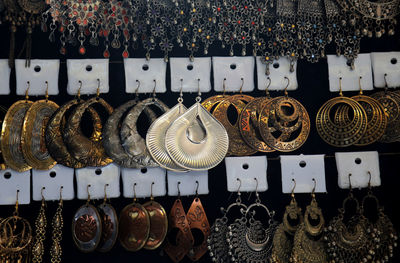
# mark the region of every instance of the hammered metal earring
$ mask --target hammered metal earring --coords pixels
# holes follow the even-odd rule
[[[281,263],[290,262],[290,258],[292,253],[294,238],[296,231],[299,226],[303,221],[303,217],[301,209],[298,205],[294,195],[294,191],[296,187],[296,182],[293,178],[294,185],[291,194],[292,199],[291,199],[290,203],[286,208],[283,218],[283,222],[279,225],[275,233],[273,241],[273,247],[271,259],[271,263]],[[296,224],[292,224],[293,221]]]
[[[56,212],[52,220],[52,229],[53,227],[52,235],[52,239],[53,243],[50,252],[51,258],[51,262],[54,263],[60,263],[62,260],[62,246],[61,246],[63,227],[64,225],[62,211],[63,207],[63,203],[62,194],[63,186],[61,186],[60,189],[60,195],[59,204],[57,208]]]
[[[241,179],[237,178],[239,185],[237,192],[237,197],[235,202],[229,205],[226,209],[221,207],[221,211],[224,215],[220,218],[217,218],[214,223],[210,230],[210,235],[207,240],[208,246],[209,254],[213,262],[222,263],[228,263],[233,262],[231,259],[231,253],[229,250],[229,245],[226,238],[229,231],[228,228],[229,219],[228,218],[228,214],[233,208],[237,208],[246,210],[247,206],[242,203],[240,190],[241,186]],[[231,221],[234,219],[230,219]]]
[[[168,231],[168,235],[171,235],[171,237],[165,239],[164,250],[171,260],[177,263],[181,261],[190,250],[194,244],[194,240],[187,217],[181,202],[180,195],[180,181],[177,184],[178,193],[178,197],[175,201],[168,218],[169,224]],[[172,231],[178,229],[178,233],[175,237],[173,234],[176,234]],[[175,240],[174,244],[169,240]]]
[[[77,247],[80,251],[88,253],[93,251],[97,248],[99,244],[101,239],[102,229],[101,219],[100,215],[97,210],[94,206],[90,204],[90,194],[89,190],[92,185],[87,185],[87,192],[88,198],[86,204],[82,205],[75,213],[73,218],[72,227],[72,234],[74,242]]]
[[[199,182],[196,181],[197,186],[196,187],[196,195],[188,211],[187,216],[188,222],[190,226],[190,230],[193,232],[194,228],[200,230],[203,235],[203,242],[196,246],[192,246],[187,255],[192,261],[198,261],[207,251],[207,240],[210,233],[210,226],[207,217],[206,213],[198,195]]]
[[[46,210],[46,204],[45,199],[43,195],[43,191],[45,190],[45,187],[42,187],[41,192],[42,201],[41,202],[41,207],[38,215],[35,222],[35,234],[34,241],[32,249],[32,262],[35,263],[41,263],[43,260],[43,256],[45,251],[44,242],[46,238],[46,234],[47,222],[46,213],[45,208]]]
[[[326,256],[325,247],[323,241],[324,236],[323,231],[325,223],[321,208],[319,208],[315,196],[316,181],[313,177],[314,187],[311,194],[312,199],[310,205],[307,206],[304,216],[304,220],[297,228],[294,238],[294,243],[292,253],[291,260],[296,263],[328,263],[327,254]],[[311,224],[310,220],[317,221],[319,224]]]
[[[232,255],[231,260],[233,262],[250,262],[265,263],[270,262],[273,244],[273,237],[276,231],[278,224],[273,218],[275,213],[274,211],[270,211],[260,200],[258,191],[258,180],[254,178],[256,182],[256,192],[255,190],[256,199],[255,203],[251,204],[246,210],[242,210],[243,215],[228,227],[229,231],[227,237],[227,241],[229,245],[229,254]],[[255,212],[254,208],[261,208],[265,210],[268,216],[267,224],[267,228],[263,227],[265,222],[255,219],[256,212]]]
[[[200,84],[200,80],[198,80],[198,95],[196,98],[196,103],[174,121],[166,131],[165,145],[168,153],[172,160],[178,165],[186,169],[193,170],[207,170],[213,168],[223,160],[227,153],[229,145],[229,140],[227,132],[222,124],[211,115],[200,103],[201,99]]]
[[[118,217],[116,212],[114,208],[111,204],[107,202],[107,188],[110,184],[105,184],[104,189],[104,199],[103,203],[98,206],[98,211],[101,217],[102,229],[101,239],[96,251],[102,252],[106,252],[110,251],[113,247],[118,237]]]

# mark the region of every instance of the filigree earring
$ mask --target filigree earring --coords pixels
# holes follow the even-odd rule
[[[45,187],[42,187],[41,192],[42,201],[41,202],[41,207],[39,211],[39,213],[35,221],[35,234],[34,241],[32,249],[32,262],[37,263],[41,263],[43,260],[43,256],[45,251],[44,246],[44,242],[46,238],[46,235],[47,221],[45,209],[46,209],[46,204],[45,199],[43,195],[43,191],[45,190]]]
[[[227,241],[229,245],[229,252],[232,256],[230,261],[243,262],[249,262],[266,263],[270,261],[273,244],[273,237],[277,228],[278,224],[273,218],[275,213],[274,211],[270,211],[264,204],[262,204],[257,191],[258,185],[257,179],[255,178],[257,186],[256,187],[256,201],[245,210],[241,209],[243,214],[240,220],[238,219],[228,227],[229,231],[227,237]],[[267,213],[269,220],[267,221],[268,227],[264,227],[263,223],[266,223],[255,219],[256,212],[253,210],[258,207],[264,209]]]
[[[307,206],[304,216],[304,221],[297,228],[294,238],[294,242],[291,259],[297,263],[328,263],[327,256],[325,250],[325,245],[323,242],[323,237],[324,235],[323,230],[325,223],[321,208],[319,208],[315,196],[315,192],[316,182],[313,178],[314,183],[314,187],[311,194],[312,198],[310,205]],[[318,222],[317,224],[311,224],[311,220]]]
[[[59,204],[57,208],[56,212],[52,220],[52,228],[53,226],[52,238],[53,242],[50,253],[51,257],[51,262],[53,263],[57,263],[61,262],[62,258],[62,245],[61,247],[62,235],[63,227],[64,225],[62,212],[63,206],[62,192],[63,186],[61,186],[60,189],[60,197]]]
[[[247,209],[246,205],[242,203],[240,190],[241,186],[241,180],[237,178],[239,184],[236,201],[228,206],[226,209],[221,206],[221,211],[224,215],[220,218],[217,218],[214,223],[210,230],[210,235],[207,240],[208,246],[209,254],[213,262],[222,263],[227,263],[231,262],[231,254],[229,250],[229,245],[226,239],[227,235],[229,231],[228,226],[229,219],[228,218],[228,213],[234,208]]]
[[[300,224],[303,223],[303,217],[301,209],[298,205],[294,195],[294,191],[296,186],[296,182],[293,178],[294,186],[291,193],[292,198],[289,205],[286,208],[283,218],[283,222],[279,225],[275,233],[273,241],[273,245],[274,245],[271,258],[271,263],[281,263],[290,262],[291,255],[293,247],[295,233]],[[295,224],[291,223],[295,221]]]

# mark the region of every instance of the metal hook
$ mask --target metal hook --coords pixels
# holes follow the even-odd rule
[[[29,93],[30,85],[30,81],[27,81],[27,88],[25,94],[25,99],[28,100],[29,98]]]
[[[150,199],[153,200],[154,200],[153,193],[153,185],[156,183],[152,182],[151,185],[151,194]]]
[[[197,184],[195,193],[196,197],[198,196],[199,182],[200,181],[196,181],[196,185]]]
[[[179,186],[180,186],[181,182],[179,180],[177,183],[178,197],[179,199],[181,195],[181,194]]]
[[[367,172],[369,176],[368,187],[370,191],[372,189],[371,182],[372,176],[370,172],[371,171],[367,171]]]
[[[348,177],[349,181],[349,189],[351,193],[352,190],[351,178],[352,174],[350,173]]]
[[[224,78],[223,81],[223,97],[225,95],[226,89],[226,78]]]
[[[256,181],[256,187],[255,191],[256,199],[256,203],[260,203],[261,201],[259,197],[258,188],[258,179],[256,178],[253,179]]]
[[[183,78],[181,78],[180,81],[181,85],[180,90],[180,97],[183,97]]]
[[[241,79],[242,83],[240,88],[239,93],[242,93],[243,88],[244,84],[244,78],[242,77]]]
[[[16,200],[15,207],[14,216],[18,216],[19,199],[19,194],[20,190],[18,189],[17,188],[16,196]]]
[[[362,76],[360,76],[359,79],[359,94],[362,95],[363,93],[362,87],[361,84]]]
[[[287,90],[290,84],[290,79],[286,76],[283,78],[287,80],[287,84],[284,90],[285,97],[286,96],[288,96],[288,94]]]
[[[239,184],[237,191],[238,195],[240,194],[240,190],[242,185],[242,183],[241,179],[237,178],[236,180],[240,183]]]
[[[294,183],[294,185],[291,191],[291,197],[294,198],[294,191],[296,187],[296,181],[293,177],[292,180]]]
[[[43,190],[45,190],[45,187],[42,187],[41,192],[42,201],[46,200],[45,199],[43,194]]]
[[[339,80],[339,95],[342,96],[343,96],[342,87],[342,77],[340,77]]]
[[[157,97],[156,96],[156,89],[157,83],[156,79],[153,79],[154,84],[153,93],[153,98]]]
[[[200,98],[201,94],[200,82],[200,78],[197,79],[198,83],[198,95]]]
[[[134,200],[133,198],[134,202],[136,202],[137,199],[136,194],[136,187],[137,183],[135,182],[133,185],[133,186]]]
[[[78,101],[80,99],[82,86],[83,84],[81,80],[78,81],[78,82],[80,86],[79,87],[77,93]]]
[[[386,90],[388,87],[387,78],[386,80],[387,74],[386,72],[384,75],[385,86]]]
[[[104,187],[104,203],[106,203],[107,199],[107,193],[106,189],[109,185],[110,184],[105,184]]]
[[[270,97],[269,88],[271,84],[272,81],[270,77],[268,75],[267,80],[269,81],[267,86],[266,87],[266,93],[267,97]]]
[[[98,85],[96,93],[96,97],[98,98],[100,94],[100,79],[99,78],[97,79]]]
[[[48,91],[49,87],[48,82],[49,81],[45,81],[46,86],[45,97],[47,103],[48,101],[48,96],[49,98]]]
[[[314,178],[312,178],[313,182],[314,182],[314,186],[312,190],[312,197],[315,198],[316,183],[316,179]]]
[[[60,203],[61,205],[63,201],[62,202],[63,198],[62,200],[62,194],[63,186],[61,186],[60,189],[60,201],[59,199]]]
[[[141,84],[140,80],[136,80],[137,86],[137,87],[135,91],[135,96],[138,97],[138,92]]]
[[[87,206],[90,202],[90,193],[89,189],[91,186],[89,183],[87,186],[87,193],[88,197],[87,202]]]

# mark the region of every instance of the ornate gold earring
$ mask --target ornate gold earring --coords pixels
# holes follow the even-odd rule
[[[51,256],[51,262],[54,263],[58,263],[62,261],[62,247],[61,245],[63,229],[64,224],[63,219],[62,211],[63,207],[63,203],[62,194],[63,186],[61,186],[60,189],[60,195],[59,204],[57,208],[56,212],[53,218],[52,223],[53,230],[52,235],[53,244],[50,252]]]
[[[294,236],[298,227],[303,221],[303,217],[301,209],[298,205],[294,195],[294,191],[296,186],[296,182],[293,178],[294,186],[291,193],[292,198],[289,205],[287,206],[283,217],[283,221],[278,227],[275,233],[273,241],[273,247],[271,259],[272,263],[283,263],[290,262],[290,259],[292,252],[294,240]],[[297,222],[293,226],[292,222]]]
[[[43,260],[44,250],[45,252],[44,246],[44,242],[46,238],[46,232],[47,224],[46,211],[45,213],[46,204],[45,199],[43,195],[43,190],[45,190],[45,187],[42,187],[41,192],[42,201],[41,202],[41,206],[40,210],[35,222],[35,234],[34,241],[32,249],[32,262],[35,263],[41,263]]]

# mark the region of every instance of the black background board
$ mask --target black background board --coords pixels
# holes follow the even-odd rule
[[[263,203],[277,212],[275,218],[280,221],[285,207],[290,202],[290,196],[282,193],[280,164],[279,155],[318,154],[326,154],[325,164],[326,172],[327,194],[317,194],[317,200],[327,220],[336,215],[348,191],[339,189],[337,182],[337,171],[334,156],[334,152],[371,151],[379,151],[382,186],[373,190],[398,230],[400,230],[400,214],[396,213],[399,206],[400,166],[399,143],[385,144],[377,143],[363,147],[349,147],[342,149],[329,146],[319,136],[315,127],[315,119],[318,109],[325,101],[338,95],[329,91],[327,59],[314,64],[303,61],[298,61],[297,74],[299,89],[288,94],[299,100],[307,109],[311,119],[311,132],[307,141],[299,150],[289,153],[268,153],[268,191],[260,194]],[[86,200],[76,200],[64,202],[64,231],[62,243],[63,253],[63,262],[173,262],[159,249],[152,251],[141,250],[135,253],[125,251],[117,242],[112,251],[104,254],[96,252],[87,254],[79,252],[73,244],[71,233],[71,225],[73,214]],[[67,77],[65,59],[102,58],[102,53],[104,49],[100,38],[100,47],[86,45],[87,51],[86,56],[78,55],[78,47],[68,47],[67,56],[60,55],[59,50],[60,46],[59,42],[50,43],[48,39],[48,33],[41,33],[38,28],[33,33],[32,59],[61,59],[62,63],[60,69],[59,88],[60,92],[58,96],[51,96],[50,99],[61,105],[74,97],[66,93]],[[217,217],[221,217],[220,206],[225,207],[235,200],[235,196],[227,192],[225,166],[223,162],[215,168],[209,171],[209,195],[200,196],[202,202],[211,225]],[[124,70],[121,55],[123,50],[114,50],[110,48],[111,54],[109,75],[110,93],[100,95],[113,106],[117,107],[135,96],[125,94]],[[400,51],[400,40],[398,32],[395,37],[383,37],[379,39],[364,39],[361,44],[361,53],[392,51]],[[21,205],[20,210],[20,215],[29,219],[33,226],[40,207],[40,202],[33,202],[29,205]],[[0,29],[0,58],[8,58],[9,42],[8,26],[2,25]],[[168,65],[166,82],[168,91],[164,94],[157,94],[157,97],[171,107],[177,103],[178,94],[170,91],[169,65]],[[15,70],[11,74],[11,95],[5,96],[0,96],[0,104],[6,107],[24,97],[15,95]],[[227,56],[229,52],[217,43],[211,47],[208,56]],[[110,200],[118,213],[128,204],[133,200],[122,198]],[[176,197],[163,197],[155,199],[162,204],[168,213]],[[310,201],[310,194],[297,194],[296,198],[303,211]],[[25,37],[24,29],[17,31],[16,40],[16,56],[21,48]],[[48,226],[57,207],[57,202],[48,202],[47,209]],[[51,226],[47,230],[46,250],[44,262],[50,262],[49,255],[49,249],[51,242]],[[12,214],[14,206],[1,206],[0,211],[0,217],[5,217]],[[174,48],[169,56],[188,57],[188,53],[184,49]],[[196,94],[184,94],[184,104],[189,107],[193,104]],[[145,50],[134,50],[130,47],[130,57],[145,57]],[[182,197],[184,208],[188,210],[194,197]],[[263,96],[265,92],[256,90],[249,95],[256,97]],[[356,197],[362,198],[366,192],[365,190],[355,190]],[[400,254],[397,248],[393,262],[400,262]],[[208,252],[199,262],[211,262]],[[202,95],[203,99],[218,94],[213,91]],[[335,54],[334,47],[330,44],[326,54]],[[248,204],[254,200],[254,194],[248,202],[248,194],[244,194],[243,198]],[[162,52],[154,51],[152,57],[163,57]],[[271,92],[272,97],[283,94],[278,92]],[[346,96],[354,95],[358,92],[346,92]],[[187,257],[181,262],[191,262]],[[235,54],[240,54],[240,49],[237,48]],[[142,99],[149,95],[141,95]],[[41,98],[30,97],[35,100]],[[373,92],[364,92],[368,95]],[[100,204],[102,199],[95,203]],[[140,202],[145,203],[142,198]]]

